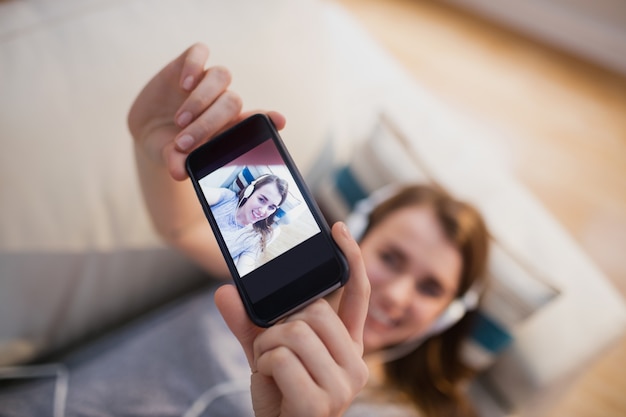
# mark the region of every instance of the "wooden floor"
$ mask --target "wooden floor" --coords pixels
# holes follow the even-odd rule
[[[333,0],[350,10],[370,33],[411,71],[418,80],[452,104],[506,133],[502,144],[512,155],[516,175],[546,206],[612,281],[620,292],[626,297],[626,78],[530,39],[441,2],[418,0]],[[626,337],[586,373],[551,411],[548,417],[626,416]]]

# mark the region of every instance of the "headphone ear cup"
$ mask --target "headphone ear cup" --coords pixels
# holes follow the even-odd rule
[[[369,223],[369,218],[370,210],[361,210],[355,209],[348,217],[346,220],[346,225],[352,236],[357,242],[362,238],[365,231]]]
[[[254,191],[255,186],[255,182],[254,181],[246,187],[243,194],[242,199],[246,199],[250,197]]]
[[[446,309],[439,317],[431,327],[425,336],[430,336],[441,333],[456,324],[459,320],[463,318],[467,310],[464,303],[461,299],[454,299]]]
[[[346,220],[346,224],[351,234],[356,241],[360,241],[369,224],[369,217],[372,211],[380,204],[398,192],[399,186],[395,184],[389,184],[375,191],[368,197],[362,200],[358,201],[353,210]]]
[[[480,291],[474,284],[473,288],[470,288],[463,296],[452,301],[446,309],[434,323],[425,335],[426,337],[441,333],[451,327],[464,317],[468,311],[478,308],[480,296]]]
[[[270,176],[270,174],[263,174],[258,177],[252,181],[250,183],[244,190],[242,197],[242,200],[245,199],[249,198],[253,193],[258,182],[263,179]]]

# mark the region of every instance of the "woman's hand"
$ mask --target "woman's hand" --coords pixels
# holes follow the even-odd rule
[[[217,66],[204,69],[209,53],[208,48],[202,44],[195,44],[166,66],[146,85],[135,101],[129,113],[128,124],[131,132],[136,142],[153,162],[166,165],[171,176],[178,181],[186,178],[184,163],[186,156],[190,151],[216,134],[239,115],[242,106],[240,97],[227,89],[231,80],[231,75],[227,69]]]
[[[133,103],[128,116],[128,125],[135,144],[135,154],[141,188],[151,219],[157,232],[171,245],[176,247],[214,276],[229,277],[229,273],[213,234],[192,186],[180,180],[187,178],[185,163],[188,153],[248,115],[241,113],[241,100],[238,95],[228,89],[231,77],[227,69],[217,66],[205,68],[208,57],[208,48],[201,44],[194,44],[159,71],[146,85]],[[268,113],[278,130],[285,126],[285,118],[277,112]]]
[[[243,347],[252,370],[251,385],[253,404],[257,417],[275,416],[339,416],[344,412],[367,381],[368,369],[363,360],[363,328],[368,306],[370,287],[361,258],[360,249],[343,224],[338,223],[333,228],[333,237],[347,257],[351,273],[349,281],[341,290],[340,301],[336,312],[325,299],[320,299],[267,330],[254,326],[247,316],[236,289],[230,285],[222,286],[216,294],[216,303],[227,323]]]
[[[172,178],[180,181],[186,178],[185,161],[188,153],[220,132],[247,116],[241,113],[242,103],[240,96],[228,89],[232,78],[229,70],[221,66],[205,68],[210,51],[205,45],[198,43],[193,45],[166,66],[150,80],[135,100],[128,115],[128,125],[135,142],[148,158],[157,164],[165,165]],[[277,128],[281,129],[285,123],[284,119],[279,113],[268,113]]]

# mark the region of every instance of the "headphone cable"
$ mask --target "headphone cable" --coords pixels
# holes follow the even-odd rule
[[[53,417],[64,417],[69,386],[69,373],[67,367],[61,363],[52,363],[52,364],[0,367],[0,379],[14,379],[41,378],[56,377],[53,406]]]

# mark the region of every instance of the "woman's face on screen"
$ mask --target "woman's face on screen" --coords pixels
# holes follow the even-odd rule
[[[255,188],[252,194],[237,210],[237,219],[240,224],[246,225],[251,224],[264,219],[275,213],[278,208],[282,198],[275,182],[271,182]]]
[[[399,209],[391,213],[367,233],[360,244],[365,265],[372,288],[369,308],[364,331],[364,343],[366,352],[371,352],[415,338],[425,333],[454,298],[459,284],[462,264],[460,251],[447,239],[432,208],[418,205]]]

